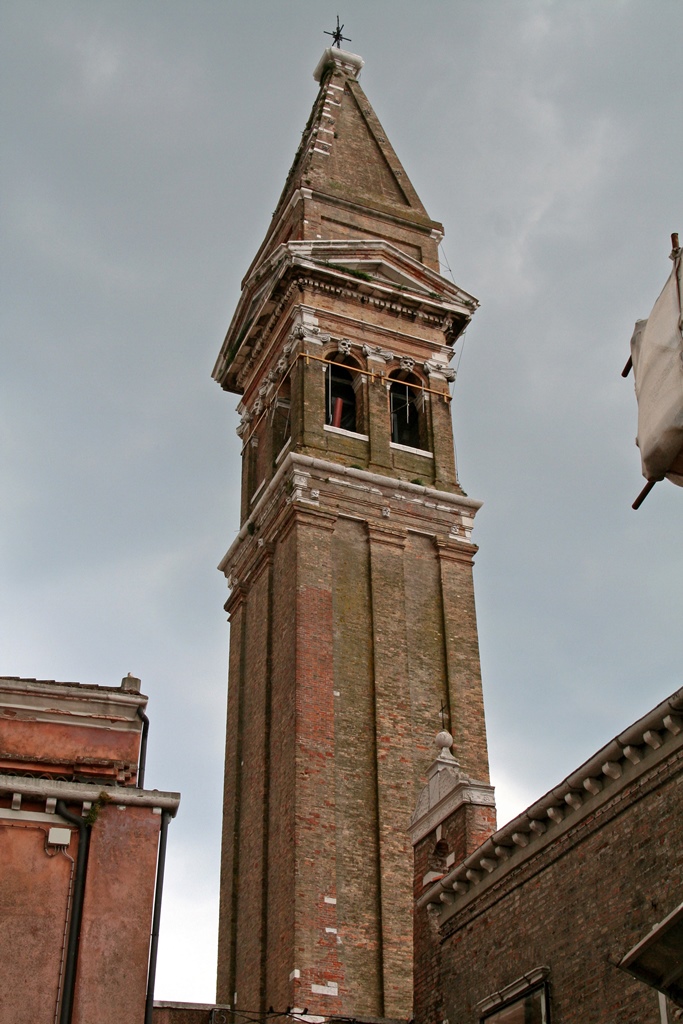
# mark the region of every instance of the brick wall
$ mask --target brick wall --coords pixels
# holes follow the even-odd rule
[[[601,1024],[618,1020],[622,1024],[660,1024],[658,993],[616,967],[627,952],[682,901],[683,878],[683,752],[678,752],[638,775],[618,793],[537,852],[524,856],[510,872],[456,909],[439,930],[434,910],[419,909],[416,922],[415,1016],[418,1024],[444,1019],[462,1024],[479,1022],[478,1003],[535,968],[549,966],[552,1024]],[[423,870],[428,853],[426,846],[418,851],[416,876]]]

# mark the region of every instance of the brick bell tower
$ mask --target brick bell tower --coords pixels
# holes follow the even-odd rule
[[[240,395],[242,454],[241,530],[221,564],[232,592],[226,606],[231,624],[218,976],[218,1001],[249,1011],[295,1007],[313,1014],[409,1018],[412,1014],[412,849],[407,827],[432,757],[432,740],[443,704],[458,760],[466,775],[486,783],[488,767],[472,577],[471,525],[480,503],[465,496],[456,477],[448,385],[453,348],[477,306],[476,299],[440,276],[437,249],[443,228],[429,218],[358,82],[361,57],[328,48],[313,74],[321,86],[269,230],[243,282],[242,295],[212,375],[224,389]]]

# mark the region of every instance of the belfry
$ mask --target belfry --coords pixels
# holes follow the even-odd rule
[[[438,248],[443,228],[429,218],[358,82],[362,59],[339,49],[326,50],[314,73],[320,89],[266,237],[243,280],[242,294],[212,375],[225,390],[238,394],[243,461],[240,533],[220,564],[232,591],[226,606],[231,624],[217,1000],[249,1012],[294,1007],[311,1014],[408,1018],[412,1015],[412,850],[407,826],[433,756],[433,738],[443,716],[454,738],[454,753],[465,775],[487,783],[488,764],[472,578],[472,523],[480,503],[464,495],[456,474],[449,393],[453,349],[478,305],[474,298],[439,274]]]

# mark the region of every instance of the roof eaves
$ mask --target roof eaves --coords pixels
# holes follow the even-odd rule
[[[683,688],[681,688],[612,740],[568,777],[491,836],[473,853],[453,868],[417,899],[418,908],[431,906],[439,909],[440,925],[510,870],[537,853],[629,784],[643,772],[670,755],[677,748],[683,746]]]

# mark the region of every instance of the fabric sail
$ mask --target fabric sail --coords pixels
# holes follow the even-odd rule
[[[636,442],[640,450],[643,476],[650,482],[665,478],[683,487],[683,318],[681,306],[681,248],[672,253],[673,269],[647,320],[637,321],[631,340],[631,351],[638,408],[638,429]]]

